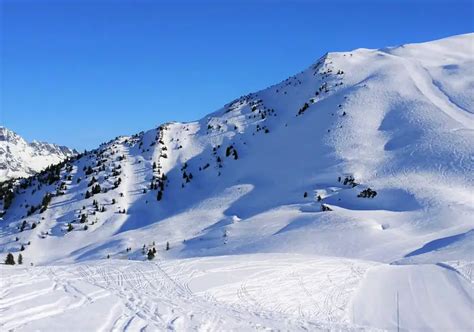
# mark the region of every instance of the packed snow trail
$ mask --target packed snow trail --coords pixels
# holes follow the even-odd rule
[[[436,331],[472,331],[474,327],[474,288],[472,282],[448,266],[430,265],[388,265],[379,266],[368,271],[355,295],[352,303],[353,313],[356,323],[363,325],[369,324],[383,329],[393,329],[399,325],[402,330],[413,331],[431,330]]]
[[[375,264],[355,261],[288,255],[247,255],[183,260],[140,262],[112,260],[71,265],[28,268],[2,268],[2,292],[0,326],[4,329],[27,330],[101,330],[106,331],[203,330],[210,331],[233,330],[289,329],[294,330],[315,330],[331,328],[350,330],[357,327],[351,325],[346,314],[347,304],[365,270]]]
[[[393,294],[400,292],[401,327],[408,329],[435,330],[440,327],[450,330],[470,329],[474,327],[471,317],[474,300],[473,284],[453,270],[434,265],[412,265],[392,266],[364,261],[336,258],[281,254],[257,254],[144,262],[120,260],[106,260],[60,266],[28,267],[1,267],[0,329],[24,331],[83,331],[87,330],[116,331],[194,330],[215,331],[229,330],[242,331],[267,329],[276,330],[336,330],[340,331],[390,329],[396,328]],[[432,312],[436,312],[436,318],[431,317]]]

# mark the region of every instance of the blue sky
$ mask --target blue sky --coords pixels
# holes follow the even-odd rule
[[[65,1],[29,0],[1,0],[1,79],[0,124],[12,129],[29,140],[37,139],[66,145],[80,149],[91,148],[118,135],[131,134],[154,127],[166,121],[189,121],[198,119],[237,97],[266,87],[304,69],[327,51],[343,51],[360,47],[375,48],[412,42],[420,42],[474,31],[474,1],[396,1],[207,1],[71,0]]]

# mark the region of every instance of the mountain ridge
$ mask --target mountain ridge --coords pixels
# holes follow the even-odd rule
[[[431,207],[440,206],[433,197],[426,201],[424,197],[426,189],[419,181],[421,173],[415,170],[423,166],[425,175],[438,185],[438,189],[428,188],[433,192],[447,190],[447,182],[469,197],[469,189],[458,180],[465,178],[465,172],[472,169],[472,162],[458,157],[470,152],[466,142],[472,135],[470,115],[462,114],[465,136],[458,136],[461,110],[452,108],[433,84],[429,87],[420,73],[427,69],[411,64],[380,51],[363,49],[350,52],[327,53],[307,69],[269,88],[238,98],[200,120],[186,123],[172,122],[132,136],[121,136],[78,158],[66,167],[75,173],[68,182],[64,169],[60,170],[63,186],[77,188],[69,193],[88,207],[92,198],[83,198],[91,188],[76,181],[94,176],[94,181],[111,194],[103,192],[98,195],[106,200],[120,202],[119,209],[128,211],[122,216],[106,213],[106,220],[123,220],[123,224],[115,230],[117,236],[122,232],[136,230],[142,226],[158,224],[195,204],[203,205],[209,193],[233,191],[237,187],[243,196],[229,206],[224,219],[235,215],[239,219],[249,218],[289,204],[315,204],[315,213],[320,207],[319,198],[332,209],[340,209],[341,217],[348,211],[355,215],[359,209],[378,209],[410,215],[428,201]],[[445,129],[436,131],[436,137],[443,137],[450,145],[438,147],[437,153],[432,153],[432,127],[442,123]],[[352,195],[360,194],[371,186],[382,190],[374,200],[353,200]],[[26,217],[25,212],[4,216],[10,220]],[[69,209],[52,218],[59,221],[72,213]],[[437,49],[437,42],[420,44],[422,48]],[[439,168],[449,170],[448,177],[439,177]],[[449,155],[456,167],[446,166],[445,157]],[[472,41],[473,33],[454,39]],[[406,83],[402,86],[393,86],[393,77]],[[127,178],[118,175],[125,169],[140,176],[127,174]],[[359,186],[345,189],[344,179]],[[129,199],[118,188],[123,180]],[[396,160],[411,160],[408,168]],[[184,203],[175,199],[182,195],[187,196]],[[144,220],[139,224],[136,220],[141,212]],[[405,106],[408,100],[416,112]],[[319,158],[305,157],[315,152]],[[92,166],[91,173],[87,175],[87,168]],[[55,190],[61,192],[58,181]],[[144,207],[153,201],[154,207]],[[345,255],[339,248],[335,253]],[[429,126],[419,124],[428,121]],[[321,142],[313,147],[312,142]],[[86,209],[89,216],[93,211]]]
[[[4,126],[0,126],[0,182],[13,178],[26,177],[30,176],[42,170],[51,164],[57,163],[71,156],[78,154],[76,150],[67,147],[34,140],[29,143],[19,135]]]

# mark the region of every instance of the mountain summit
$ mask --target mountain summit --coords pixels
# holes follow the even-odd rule
[[[64,146],[34,141],[30,143],[26,142],[22,137],[7,128],[0,126],[0,182],[11,178],[28,177],[44,169],[51,164],[55,164],[63,160],[76,154],[77,152]]]

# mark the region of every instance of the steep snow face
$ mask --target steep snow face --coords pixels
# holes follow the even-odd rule
[[[3,252],[18,250],[21,244],[31,242],[25,253],[25,260],[42,264],[54,261],[76,261],[117,256],[144,259],[142,247],[154,244],[165,249],[167,241],[172,249],[158,254],[169,257],[187,257],[207,255],[262,252],[292,252],[362,258],[385,262],[400,261],[426,244],[468,232],[472,229],[474,166],[474,120],[471,88],[474,84],[472,47],[474,35],[469,34],[437,41],[376,50],[359,49],[352,52],[327,54],[306,70],[262,91],[238,98],[217,111],[196,122],[167,124],[131,137],[119,137],[49,173],[23,181],[4,216],[1,244]],[[21,139],[9,133],[2,135],[19,146],[25,146]],[[458,253],[469,252],[452,245],[443,249],[444,257],[452,257],[445,251],[455,247]],[[436,261],[437,255],[424,255],[429,262]],[[42,199],[51,192],[51,202]]]
[[[21,137],[12,131],[4,127],[0,127],[0,182],[13,178],[28,177],[44,169],[51,164],[55,164],[77,153],[77,152],[66,147],[47,143],[34,141],[30,143],[27,142]]]

